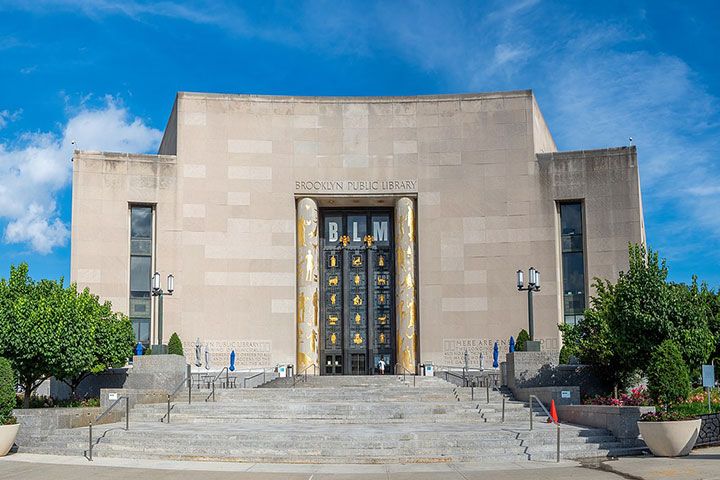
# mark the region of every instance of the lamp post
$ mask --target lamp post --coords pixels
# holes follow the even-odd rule
[[[174,290],[174,277],[171,273],[167,278],[167,291],[162,291],[160,283],[160,275],[157,271],[153,276],[152,281],[152,296],[158,298],[157,317],[157,340],[158,344],[152,347],[153,354],[158,353],[163,354],[167,354],[167,346],[163,345],[162,339],[163,335],[163,297],[166,295],[172,295]]]
[[[530,266],[527,286],[524,286],[523,271],[518,269],[517,274],[517,285],[518,291],[528,291],[528,309],[529,331],[530,341],[526,342],[525,351],[540,351],[540,342],[536,342],[534,336],[534,322],[533,299],[533,292],[540,291],[540,272],[533,267]]]

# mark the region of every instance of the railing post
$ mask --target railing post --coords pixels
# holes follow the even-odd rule
[[[560,424],[556,422],[557,426],[557,463],[561,462],[560,461]]]
[[[92,422],[89,422],[89,440],[88,457],[89,461],[93,461],[92,456],[92,447],[93,449],[92,442]]]
[[[529,397],[530,415],[530,431],[532,431],[533,427],[533,409],[532,396]]]
[[[502,414],[501,423],[504,423],[505,419],[505,402],[506,400],[504,396],[503,395],[502,402]]]
[[[413,375],[413,385],[415,388],[416,384],[416,376],[418,375]]]
[[[192,386],[192,382],[191,377],[188,377],[188,403],[190,406],[191,402]]]
[[[213,402],[215,402],[215,381],[213,381],[212,386],[212,394]]]
[[[488,385],[486,388],[486,403],[489,404],[490,402],[489,393],[490,389]]]
[[[474,401],[474,385],[471,385],[471,401]]]
[[[169,425],[170,421],[171,401],[170,395],[171,394],[168,394],[167,399],[167,422]]]
[[[129,429],[129,397],[126,396],[125,398],[126,402],[126,429],[124,430],[128,431]]]

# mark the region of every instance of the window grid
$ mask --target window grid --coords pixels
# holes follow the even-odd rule
[[[149,206],[131,205],[130,210],[131,229],[130,234],[130,274],[129,311],[137,341],[146,345],[150,345],[151,305],[152,245],[152,230],[153,208]]]
[[[586,295],[585,288],[584,250],[583,231],[582,202],[560,203],[562,262],[564,322],[568,324],[575,324],[580,320],[584,318],[585,302]]]

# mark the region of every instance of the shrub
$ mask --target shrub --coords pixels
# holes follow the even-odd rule
[[[571,355],[572,355],[571,350],[568,346],[569,345],[563,345],[563,346],[560,351],[559,356],[559,363],[562,364],[568,364],[570,363]]]
[[[525,329],[522,329],[519,333],[516,340],[515,349],[517,351],[525,351],[525,346],[526,342],[530,340],[530,337],[528,333]]]
[[[184,356],[182,345],[182,343],[177,334],[178,333],[173,333],[170,338],[168,344],[168,354],[172,354],[177,355]]]
[[[649,395],[660,405],[668,406],[679,402],[688,397],[690,390],[690,378],[688,369],[676,344],[670,340],[664,340],[653,353],[647,371]]]
[[[605,397],[599,395],[589,398],[583,398],[582,403],[586,405],[601,405],[624,406],[652,406],[653,402],[645,388],[641,386],[639,387],[633,388],[629,395],[625,393],[620,394],[619,398]]]
[[[13,424],[15,423],[15,419],[12,415],[13,410],[15,407],[15,399],[16,397],[14,372],[8,360],[4,358],[0,357],[0,425]]]

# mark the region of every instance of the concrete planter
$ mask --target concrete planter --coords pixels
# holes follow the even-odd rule
[[[20,424],[14,424],[12,425],[0,425],[0,456],[5,456],[13,446],[19,430]]]
[[[655,456],[668,457],[685,456],[689,454],[696,442],[699,434],[701,423],[700,419],[694,420],[650,422],[638,422],[638,427],[641,434],[648,447]]]

